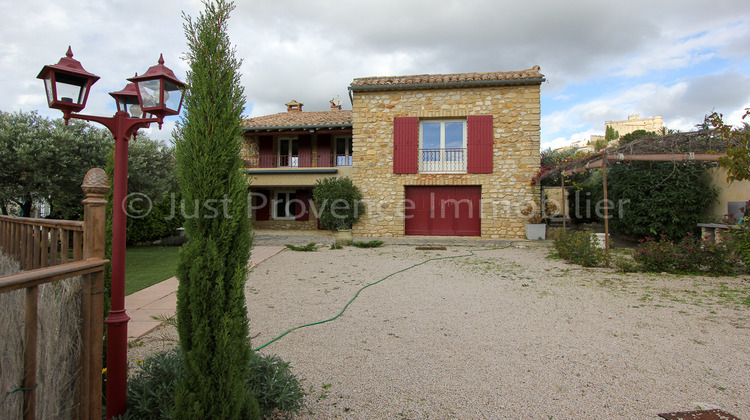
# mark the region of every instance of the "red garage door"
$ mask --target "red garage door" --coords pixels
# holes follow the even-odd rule
[[[405,190],[405,235],[472,236],[481,236],[481,231],[481,186],[475,186],[415,187],[407,186]]]

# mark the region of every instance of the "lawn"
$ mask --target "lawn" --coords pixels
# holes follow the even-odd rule
[[[181,247],[169,246],[140,246],[136,247],[128,247],[126,251],[126,261],[125,294],[128,295],[167,279],[175,275],[178,258],[178,252]]]

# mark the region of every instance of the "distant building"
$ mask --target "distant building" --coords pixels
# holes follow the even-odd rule
[[[639,114],[633,114],[628,116],[628,119],[623,121],[605,121],[605,133],[607,126],[612,127],[615,131],[619,133],[620,138],[637,130],[642,130],[656,132],[660,132],[663,127],[663,116],[657,116],[650,118],[641,119]]]

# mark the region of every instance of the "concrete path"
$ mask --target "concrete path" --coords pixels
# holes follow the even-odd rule
[[[150,332],[163,323],[153,317],[164,319],[174,316],[176,309],[176,290],[179,283],[175,276],[164,281],[125,297],[125,304],[126,312],[131,318],[128,324],[128,340],[132,341]],[[283,250],[284,246],[255,246],[252,251],[250,262],[252,268]]]

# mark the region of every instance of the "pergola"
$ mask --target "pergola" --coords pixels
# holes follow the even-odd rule
[[[605,202],[604,211],[606,263],[609,267],[609,211],[607,185],[607,166],[612,162],[653,161],[666,162],[714,162],[725,156],[728,144],[727,140],[714,131],[708,130],[702,130],[693,132],[677,133],[654,137],[642,138],[618,147],[610,149],[605,149],[593,155],[585,156],[554,167],[548,170],[541,176],[540,180],[552,178],[561,175],[560,180],[563,197],[565,197],[565,175],[571,175],[578,172],[584,172],[590,169],[602,169],[603,181],[603,198]],[[563,204],[563,228],[565,228],[567,215]]]

